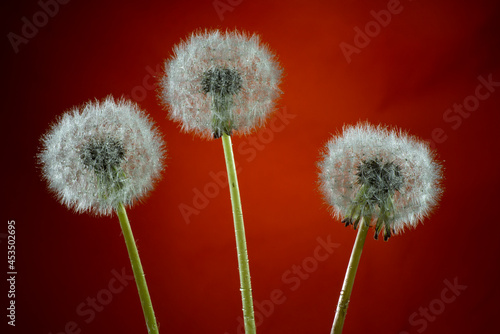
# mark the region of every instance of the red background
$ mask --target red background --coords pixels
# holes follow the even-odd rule
[[[129,95],[156,120],[168,145],[168,166],[160,183],[145,202],[128,211],[140,252],[161,333],[237,333],[238,319],[241,314],[239,283],[229,192],[227,188],[212,188],[217,193],[187,224],[178,207],[183,203],[192,207],[196,189],[202,191],[212,180],[209,173],[226,172],[221,142],[201,140],[178,130],[158,104],[148,67],[154,69],[170,56],[173,46],[197,28],[235,28],[258,33],[278,56],[285,72],[279,109],[295,116],[279,131],[263,130],[247,138],[233,137],[236,159],[241,166],[240,181],[255,301],[266,307],[258,333],[329,333],[355,233],[330,216],[317,187],[317,163],[322,145],[344,125],[362,120],[402,127],[420,138],[431,139],[433,130],[440,142],[435,145],[445,168],[444,194],[437,211],[420,226],[386,242],[367,239],[343,333],[492,333],[498,330],[499,235],[498,210],[499,175],[498,134],[500,91],[498,87],[467,116],[451,122],[442,119],[447,109],[474,94],[480,76],[500,82],[500,11],[495,1],[457,1],[403,0],[387,26],[371,32],[370,43],[352,55],[349,63],[339,47],[342,42],[354,45],[355,27],[362,29],[375,18],[369,12],[385,10],[389,1],[235,1],[220,17],[211,1],[73,1],[63,5],[16,54],[6,34],[22,35],[23,17],[30,21],[43,9],[36,1],[19,1],[2,10],[3,57],[2,160],[3,190],[2,233],[6,233],[8,219],[17,221],[17,326],[8,332],[17,333],[67,333],[147,333],[134,282],[105,299],[113,270],[132,273],[117,218],[99,218],[71,213],[48,193],[35,162],[40,137],[61,112],[94,98]],[[78,312],[78,305],[98,296],[107,303],[92,319]],[[319,237],[337,244],[332,254],[319,253],[323,261],[313,260]],[[454,299],[444,280],[466,287]],[[6,324],[7,286],[2,289],[2,326]],[[305,264],[310,272],[302,275],[288,271]],[[278,303],[266,302],[278,291],[283,291]],[[428,318],[418,313],[431,306]],[[3,234],[1,252],[6,254],[6,241]]]

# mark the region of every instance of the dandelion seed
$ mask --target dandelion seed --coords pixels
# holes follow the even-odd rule
[[[388,240],[391,235],[398,233],[408,226],[414,226],[431,212],[440,196],[441,166],[434,158],[428,146],[414,138],[398,131],[366,124],[359,124],[345,128],[342,135],[333,138],[327,143],[322,162],[319,163],[321,188],[335,216],[342,218],[342,222],[357,228],[360,220],[365,217],[365,223],[371,224],[372,218],[375,229],[375,240],[383,230],[384,240]]]
[[[175,56],[165,63],[165,74],[161,81],[161,100],[168,107],[170,118],[180,123],[184,131],[193,131],[201,136],[218,138],[225,134],[231,135],[234,130],[246,134],[256,127],[261,126],[274,108],[275,102],[280,93],[279,86],[282,71],[273,54],[260,41],[257,35],[248,36],[238,32],[207,31],[203,33],[195,33],[185,42],[181,43],[175,47]]]
[[[42,167],[44,177],[47,181],[50,189],[56,194],[62,203],[78,212],[90,211],[96,214],[110,215],[120,204],[132,205],[134,201],[141,199],[153,188],[154,183],[159,177],[164,164],[164,145],[157,130],[147,116],[134,103],[124,100],[117,101],[109,97],[102,101],[89,102],[81,107],[74,108],[61,117],[42,138],[43,147],[38,157]]]

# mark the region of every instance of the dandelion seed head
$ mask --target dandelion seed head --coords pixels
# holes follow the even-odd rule
[[[437,204],[442,192],[440,184],[442,177],[442,168],[427,145],[413,137],[399,131],[380,126],[376,127],[365,123],[360,123],[355,126],[346,126],[342,134],[334,137],[328,142],[319,165],[320,187],[335,216],[342,219],[348,225],[353,223],[355,227],[361,218],[373,220],[368,223],[375,226],[375,238],[382,229],[385,240],[408,227],[414,227],[427,216]]]
[[[101,215],[110,215],[119,203],[130,205],[144,197],[153,188],[154,184],[159,178],[164,165],[165,146],[158,131],[148,117],[135,103],[122,99],[117,101],[110,96],[102,101],[91,101],[80,107],[75,107],[61,116],[58,120],[42,138],[42,146],[38,159],[49,188],[63,204],[77,212],[90,212]]]
[[[275,57],[256,35],[249,36],[237,31],[223,33],[216,30],[195,33],[175,47],[173,57],[165,63],[165,72],[161,80],[161,89],[160,98],[169,111],[170,118],[180,123],[183,131],[191,131],[205,138],[218,137],[224,133],[230,134],[234,130],[244,134],[263,124],[275,107],[275,103],[281,92],[278,86],[281,80],[282,71]]]

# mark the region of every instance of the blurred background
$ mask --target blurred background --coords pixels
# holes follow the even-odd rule
[[[317,165],[323,145],[346,124],[366,121],[396,126],[431,143],[445,167],[444,196],[435,212],[414,230],[393,237],[387,242],[369,237],[364,248],[343,333],[498,333],[500,226],[497,221],[499,173],[500,33],[500,5],[495,1],[378,0],[374,1],[249,1],[243,0],[157,1],[33,0],[2,3],[2,142],[3,207],[0,240],[2,252],[6,254],[8,221],[16,221],[16,327],[7,326],[6,314],[1,316],[6,333],[147,333],[123,237],[116,216],[105,218],[70,212],[48,192],[35,161],[41,136],[62,112],[92,99],[101,99],[109,95],[130,97],[149,113],[163,133],[168,149],[168,165],[159,184],[146,200],[128,211],[143,263],[161,333],[242,333],[239,282],[229,190],[221,179],[226,174],[221,141],[205,141],[180,131],[159,104],[155,89],[164,60],[171,56],[173,46],[197,29],[238,29],[258,35],[277,54],[285,74],[281,87],[283,94],[267,127],[247,137],[233,137],[235,157],[240,167],[239,176],[259,333],[329,333],[356,232],[332,217],[317,188]],[[1,297],[4,314],[9,302],[5,277]]]

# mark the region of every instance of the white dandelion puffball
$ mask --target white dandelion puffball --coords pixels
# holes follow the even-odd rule
[[[342,135],[335,136],[327,143],[322,160],[319,164],[320,172],[320,187],[335,216],[341,219],[347,225],[353,224],[356,229],[360,219],[375,226],[375,240],[383,228],[385,241],[393,234],[397,234],[407,226],[415,227],[436,205],[441,193],[442,168],[426,144],[397,130],[390,130],[385,127],[360,123],[355,126],[345,126]]]
[[[161,99],[169,111],[170,118],[180,123],[184,131],[193,131],[201,136],[218,138],[225,133],[231,136],[233,129],[245,134],[262,125],[275,106],[275,102],[281,93],[278,86],[281,80],[282,71],[275,57],[261,41],[257,35],[248,36],[237,31],[222,33],[216,30],[192,34],[189,39],[178,44],[174,49],[175,55],[165,63],[165,72],[161,80]]]
[[[149,118],[135,103],[123,99],[115,101],[111,96],[102,101],[87,102],[84,106],[74,108],[63,115],[42,138],[42,149],[38,156],[43,172],[43,177],[47,180],[49,189],[55,193],[60,201],[69,208],[79,212],[89,211],[96,214],[109,215],[121,204],[129,205],[145,196],[153,187],[154,182],[158,180],[164,165],[164,144],[159,133]]]

